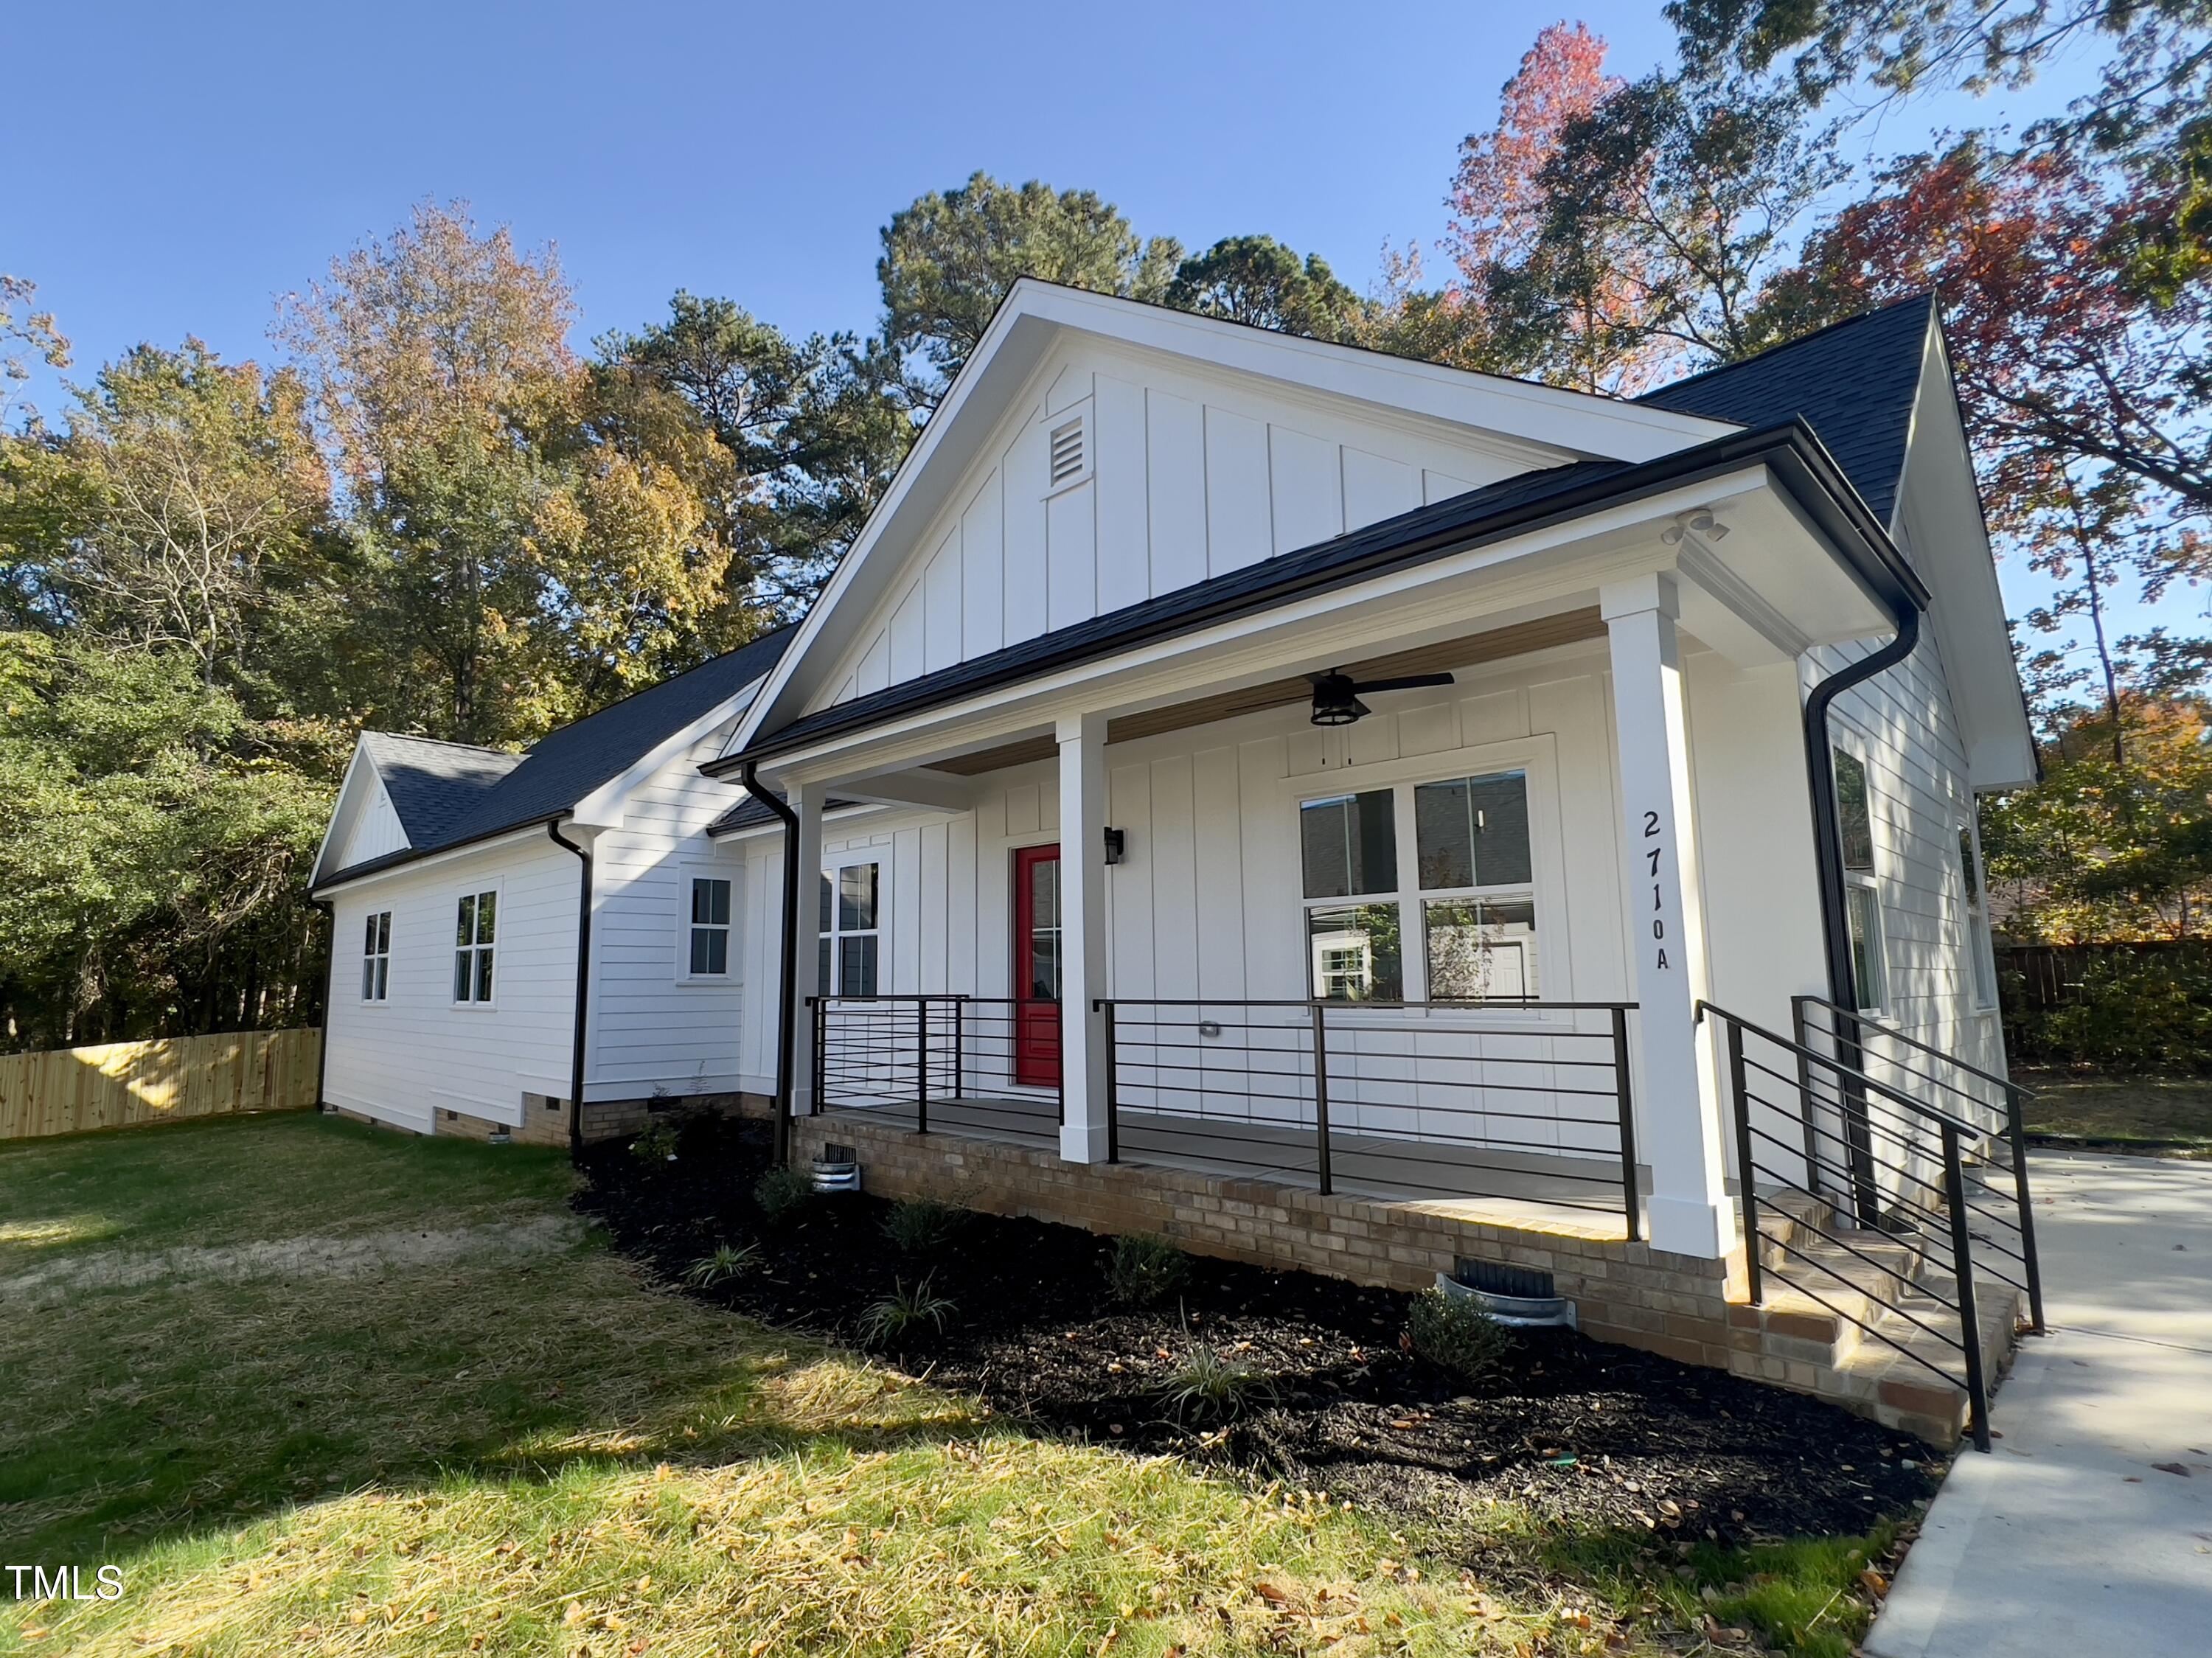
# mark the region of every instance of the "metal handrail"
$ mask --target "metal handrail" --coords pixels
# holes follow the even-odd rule
[[[1906,1096],[1832,1057],[1702,1000],[1696,1006],[1701,1022],[1709,1011],[1725,1031],[1729,1084],[1735,1133],[1739,1198],[1746,1246],[1747,1290],[1753,1305],[1765,1301],[1758,1175],[1766,1174],[1785,1189],[1819,1197],[1813,1187],[1759,1163],[1753,1136],[1779,1148],[1786,1142],[1752,1125],[1753,1105],[1788,1114],[1786,1108],[1751,1090],[1744,1040],[1747,1032],[1797,1058],[1799,1108],[1804,1116],[1808,1183],[1819,1181],[1818,1158],[1814,1148],[1811,1066],[1832,1072],[1847,1093],[1863,1091],[1889,1100],[1936,1132],[1942,1169],[1942,1219],[1946,1220],[1954,1300],[1928,1288],[1927,1294],[1958,1318],[1957,1340],[1909,1312],[1901,1301],[1877,1289],[1865,1291],[1877,1304],[1956,1347],[1962,1359],[1972,1436],[1978,1450],[1990,1451],[1989,1388],[1978,1308],[1974,1242],[1968,1199],[1961,1137],[1983,1138],[1980,1127]],[[2038,1331],[2042,1326],[2024,1159],[2014,1146],[2024,1264]],[[1780,1272],[1780,1258],[1772,1270],[1785,1284],[1923,1364],[1926,1359]],[[1901,1285],[1915,1280],[1805,1219],[1807,1229]],[[1844,1282],[1834,1268],[1777,1237],[1778,1248]],[[1788,1084],[1779,1070],[1758,1063],[1760,1073]],[[1936,1183],[1920,1175],[1909,1175],[1923,1188]],[[1931,1223],[1940,1218],[1937,1210],[1919,1209]],[[1925,1144],[1907,1142],[1909,1149],[1924,1154]],[[1793,1012],[1802,1023],[1802,1005],[1793,1004]]]
[[[1368,1011],[1537,1012],[1602,1011],[1607,1015],[1609,1029],[1510,1033],[1609,1042],[1607,1060],[1547,1060],[1543,1063],[1583,1068],[1609,1065],[1614,1076],[1612,1088],[1544,1088],[1515,1084],[1459,1084],[1612,1099],[1619,1143],[1620,1202],[1628,1238],[1640,1238],[1643,1226],[1627,1023],[1634,1002],[1547,1000],[1542,998],[1438,999],[1425,1002],[1307,998],[1251,999],[1231,997],[1138,998],[1094,998],[1092,1009],[1103,1016],[1107,1051],[1107,1121],[1109,1162],[1120,1160],[1119,1049],[1123,1041],[1152,1049],[1194,1047],[1128,1033],[1134,1028],[1118,1017],[1128,1009],[1305,1011],[1304,1045],[1272,1051],[1311,1062],[1245,1073],[1286,1078],[1310,1074],[1309,1090],[1267,1095],[1267,1099],[1306,1100],[1312,1105],[1316,1175],[1320,1193],[1328,1196],[1334,1186],[1330,1127],[1328,1014]],[[1607,1126],[1607,1119],[1486,1111],[1486,1116]],[[1232,1094],[1199,1084],[1175,1086],[1177,1092]],[[1297,1024],[1243,1025],[1240,1029],[1294,1031]],[[1146,1062],[1155,1072],[1163,1068],[1156,1057]],[[1170,1064],[1170,1070],[1197,1069]]]
[[[1852,1020],[1856,1024],[1941,1060],[1963,1072],[2000,1087],[2010,1094],[2033,1097],[2033,1091],[2015,1082],[1972,1065],[1880,1020],[1814,994],[1801,994],[1792,998],[1793,1006],[1816,1006]]]

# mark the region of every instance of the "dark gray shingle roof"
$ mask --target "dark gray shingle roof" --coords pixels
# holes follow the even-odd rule
[[[322,878],[326,884],[557,817],[672,737],[769,672],[794,633],[788,625],[689,671],[647,689],[547,735],[521,756],[381,733],[364,734],[382,774],[384,752],[436,750],[448,756],[449,777],[434,776],[431,768],[410,758],[405,789],[416,800],[419,817],[411,820],[394,793],[411,845],[404,851],[353,865]]]
[[[1809,423],[1880,520],[1887,525],[1894,510],[1935,299],[1924,295],[1850,319],[1800,339],[1645,393],[1636,401],[1671,410],[1758,427],[1798,416]]]
[[[438,841],[480,804],[486,793],[523,762],[520,755],[423,738],[368,731],[362,738],[410,841],[419,846]]]
[[[710,823],[706,832],[711,836],[778,822],[776,815],[762,799],[747,793]],[[833,812],[848,809],[858,803],[830,797],[824,801],[823,811]]]

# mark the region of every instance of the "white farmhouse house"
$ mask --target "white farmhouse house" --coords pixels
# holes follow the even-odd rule
[[[1931,301],[1902,303],[1629,401],[1468,373],[1024,280],[1016,286],[820,601],[798,627],[555,735],[522,758],[365,737],[317,878],[337,917],[326,1099],[408,1127],[568,1125],[562,1105],[691,1095],[759,1095],[797,1151],[851,1150],[881,1190],[918,1190],[1395,1283],[1485,1269],[1575,1300],[1587,1329],[1822,1391],[1941,1436],[1978,1411],[2033,1280],[1981,896],[1975,797],[2032,780],[2035,762],[1942,337]]]

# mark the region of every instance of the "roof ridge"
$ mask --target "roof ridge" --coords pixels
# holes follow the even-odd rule
[[[1628,401],[1643,403],[1720,374],[1740,369],[1772,355],[1800,347],[1840,331],[1911,306],[1931,306],[1936,297],[1933,289],[1924,289],[1903,298],[1874,306],[1789,339],[1778,342],[1745,357],[1729,360],[1640,392]]]
[[[551,738],[580,726],[636,699],[673,684],[748,651],[800,625],[799,621],[791,621],[760,635],[730,650],[720,652],[678,672],[635,689],[585,714],[550,729],[523,751],[526,756]]]
[[[492,748],[485,745],[464,743],[455,739],[439,738],[421,734],[364,727],[360,733],[364,737],[380,737],[402,741],[426,744],[500,757],[519,759],[523,756],[518,751]]]

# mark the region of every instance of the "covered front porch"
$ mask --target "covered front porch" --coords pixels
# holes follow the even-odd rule
[[[1328,1195],[1435,1206],[1540,1230],[1559,1225],[1715,1261],[1740,1252],[1722,1088],[1694,1008],[1708,996],[1785,1019],[1788,995],[1821,983],[1822,946],[1800,717],[1799,657],[1814,641],[1879,633],[1886,616],[1754,471],[1218,621],[1133,637],[1101,660],[948,669],[941,695],[834,702],[796,722],[759,767],[787,798],[797,870],[818,872],[790,992],[793,1113],[1045,1151],[1072,1165],[1188,1170]],[[754,890],[769,898],[784,835],[763,827]]]

